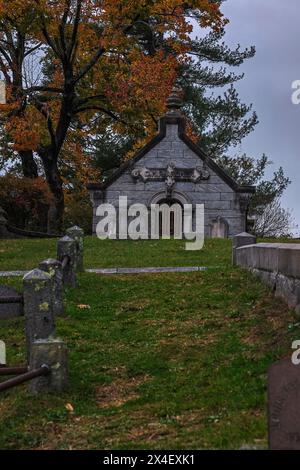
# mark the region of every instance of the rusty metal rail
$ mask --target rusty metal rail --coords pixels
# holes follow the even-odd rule
[[[28,372],[28,367],[24,366],[1,366],[0,369],[0,376],[4,375],[14,375],[23,374],[27,372]]]
[[[26,372],[4,382],[0,383],[0,392],[3,391],[7,390],[23,383],[33,379],[41,376],[45,376],[49,374],[51,369],[48,365],[44,364],[40,368],[30,371]]]

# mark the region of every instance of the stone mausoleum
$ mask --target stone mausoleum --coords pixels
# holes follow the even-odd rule
[[[167,102],[168,111],[160,120],[159,133],[130,160],[113,173],[105,182],[97,184],[93,183],[89,184],[88,188],[93,206],[93,234],[100,219],[96,214],[97,207],[104,203],[109,203],[115,206],[117,211],[119,204],[119,196],[127,196],[128,204],[141,203],[146,205],[150,210],[151,204],[166,204],[171,205],[178,202],[182,207],[186,204],[204,204],[205,232],[205,237],[222,238],[231,237],[246,230],[247,211],[250,199],[255,190],[253,186],[240,186],[197,145],[191,141],[185,132],[185,119],[181,112],[182,103],[175,89]]]

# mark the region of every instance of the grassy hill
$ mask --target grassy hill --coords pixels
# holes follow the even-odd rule
[[[137,241],[125,240],[101,240],[91,236],[85,238],[84,259],[86,268],[136,267],[171,266],[224,266],[231,263],[230,240],[207,240],[203,249],[198,251],[187,251],[183,240],[142,240]],[[31,269],[37,266],[41,260],[51,257],[56,257],[56,239],[27,239],[25,240],[0,240],[0,270]]]
[[[86,273],[79,275],[79,288],[66,290],[66,317],[57,320],[57,334],[66,341],[69,348],[70,370],[70,390],[62,395],[29,396],[24,385],[0,395],[0,449],[219,449],[238,448],[244,444],[266,446],[267,434],[266,409],[266,372],[270,363],[290,353],[292,339],[299,339],[299,324],[284,303],[274,298],[267,288],[247,272],[230,266],[230,242],[222,240],[209,240],[202,252],[186,252],[179,241],[137,242],[100,242],[96,239],[86,238],[85,267],[205,265],[215,267],[206,272],[104,276]],[[0,241],[0,269],[26,269],[34,267],[43,258],[55,255],[55,240]],[[25,359],[24,319],[0,321],[0,338],[7,342],[9,364],[22,364]],[[2,278],[0,282],[21,288],[21,278]]]

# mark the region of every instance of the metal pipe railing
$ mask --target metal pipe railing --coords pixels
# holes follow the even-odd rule
[[[0,376],[5,375],[14,375],[23,374],[27,372],[28,371],[28,367],[24,366],[10,366],[12,367],[6,366],[1,366],[0,369]]]
[[[48,365],[44,364],[40,368],[30,371],[8,380],[4,382],[0,383],[0,392],[3,391],[7,390],[15,386],[19,385],[32,379],[36,378],[40,376],[45,376],[49,374],[51,369]]]

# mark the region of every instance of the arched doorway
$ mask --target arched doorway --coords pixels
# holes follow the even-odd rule
[[[183,207],[181,203],[175,199],[164,199],[159,202],[159,236],[161,237],[166,234],[166,235],[170,234],[170,236],[182,236],[183,228]],[[163,209],[166,207],[166,210]]]
[[[153,196],[149,202],[150,209],[154,204],[158,210],[157,216],[152,221],[155,225],[155,233],[159,233],[159,237],[168,238],[172,237],[181,239],[183,238],[184,222],[184,204],[191,204],[187,197],[183,193],[173,190],[171,198],[166,197],[165,191],[161,191]]]

